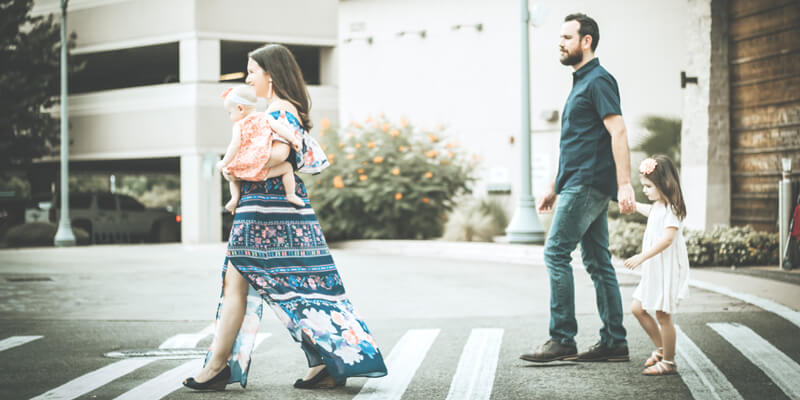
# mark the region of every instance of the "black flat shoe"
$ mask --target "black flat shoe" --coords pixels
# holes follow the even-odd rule
[[[220,391],[224,390],[231,376],[231,372],[230,367],[226,365],[227,366],[211,379],[205,382],[197,382],[192,376],[183,381],[183,385],[188,388],[201,391]]]
[[[331,389],[340,386],[344,386],[345,382],[337,382],[328,372],[327,368],[324,368],[319,372],[315,376],[308,380],[299,379],[294,382],[294,387],[298,389]]]

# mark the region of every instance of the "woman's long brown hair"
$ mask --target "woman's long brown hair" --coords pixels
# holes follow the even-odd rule
[[[680,184],[680,178],[677,169],[669,158],[664,155],[656,155],[649,157],[655,160],[657,164],[654,170],[649,174],[642,174],[651,181],[661,193],[665,196],[667,201],[678,218],[682,220],[687,216],[686,208]]]
[[[300,68],[291,52],[285,47],[279,44],[269,44],[253,51],[248,54],[261,68],[269,74],[272,81],[272,89],[277,96],[290,102],[296,107],[301,123],[306,130],[310,130],[313,126],[310,116],[311,101]]]

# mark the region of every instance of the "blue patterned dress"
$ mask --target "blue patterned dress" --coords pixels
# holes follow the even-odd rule
[[[309,203],[304,183],[295,174],[296,194],[304,200],[305,207],[294,206],[286,200],[284,187],[279,176],[262,182],[242,182],[240,199],[235,214],[222,273],[223,281],[229,261],[250,284],[244,320],[236,339],[228,363],[232,372],[230,383],[238,382],[245,387],[264,303],[268,305],[287,328],[293,339],[300,343],[310,367],[325,364],[329,372],[340,383],[348,377],[380,377],[386,375],[387,371],[381,354],[367,326],[359,316],[348,298],[315,214]],[[293,115],[286,113],[287,120],[297,129],[299,135],[306,134]],[[221,296],[217,311],[216,326],[218,330],[223,297]],[[210,349],[206,357],[207,363],[212,354]]]

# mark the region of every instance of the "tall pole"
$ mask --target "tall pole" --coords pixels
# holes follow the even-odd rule
[[[519,194],[515,214],[506,230],[510,243],[542,243],[544,239],[544,231],[539,221],[535,206],[535,201],[532,195],[531,160],[532,147],[531,142],[530,115],[530,93],[529,38],[529,26],[530,14],[528,8],[528,0],[520,0],[521,8],[521,41],[521,79],[520,83],[521,89],[521,116],[520,139],[521,155],[520,160],[521,178]]]
[[[74,246],[76,242],[72,229],[69,213],[69,199],[68,168],[69,146],[68,115],[67,92],[68,82],[66,20],[67,6],[68,0],[61,0],[61,54],[60,67],[61,71],[60,122],[61,137],[60,160],[60,189],[61,193],[60,210],[60,218],[58,228],[54,241],[54,246]]]

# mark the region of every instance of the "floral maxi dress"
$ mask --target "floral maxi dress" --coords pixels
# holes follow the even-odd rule
[[[242,181],[241,196],[235,214],[222,273],[223,281],[229,262],[246,279],[250,286],[244,320],[236,338],[228,364],[233,372],[229,383],[238,382],[245,387],[264,303],[268,305],[286,327],[294,340],[300,343],[310,366],[325,364],[329,372],[339,383],[350,377],[381,377],[387,373],[383,358],[367,326],[357,313],[348,298],[313,209],[310,205],[304,183],[295,175],[297,195],[305,201],[305,207],[296,207],[287,201],[280,177],[271,178],[261,182]],[[286,113],[286,118],[302,137],[306,133],[292,114]],[[223,299],[221,295],[217,311],[216,329],[218,329]],[[206,363],[212,356],[213,342],[206,357]],[[297,155],[295,164],[302,163]]]

